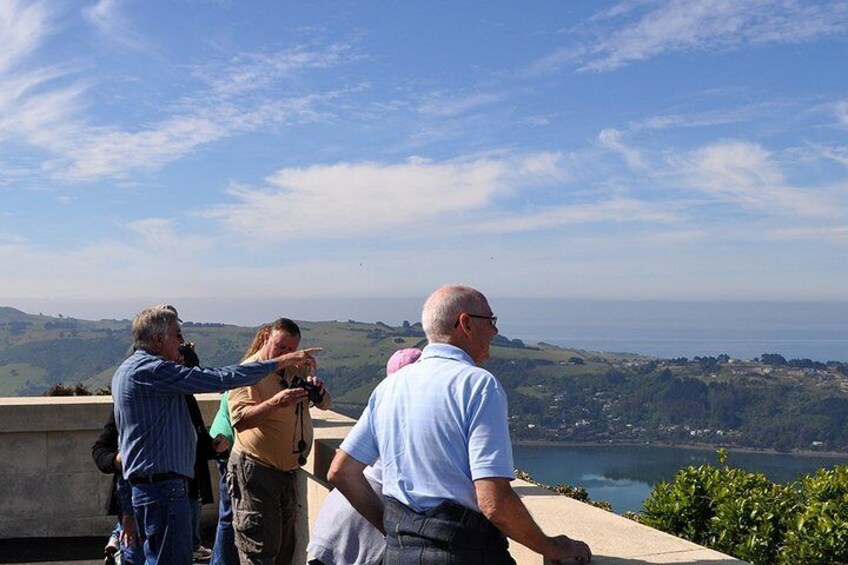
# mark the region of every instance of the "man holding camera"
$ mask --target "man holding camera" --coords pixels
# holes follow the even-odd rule
[[[115,419],[118,432],[123,476],[131,485],[133,510],[144,545],[145,563],[191,564],[192,560],[191,514],[188,497],[188,482],[194,473],[196,435],[185,400],[185,395],[202,392],[218,392],[255,383],[270,373],[294,365],[316,366],[313,355],[319,348],[290,352],[261,362],[222,368],[189,368],[180,364],[183,340],[176,311],[173,307],[162,305],[146,309],[137,315],[133,323],[134,353],[120,365],[112,379]]]
[[[254,385],[232,390],[229,395],[230,420],[236,432],[236,439],[228,467],[232,500],[235,540],[242,563],[287,565],[292,562],[295,546],[295,531],[298,510],[297,471],[305,462],[312,446],[313,429],[308,407],[310,402],[323,411],[330,407],[331,399],[320,380],[310,375],[312,366],[304,365],[269,375]],[[302,333],[296,323],[286,318],[280,318],[273,325],[263,346],[244,362],[260,361],[297,350]]]

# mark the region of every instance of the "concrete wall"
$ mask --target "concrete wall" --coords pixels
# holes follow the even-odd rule
[[[0,398],[0,509],[0,538],[52,537],[106,535],[115,521],[103,514],[111,479],[96,470],[90,455],[90,446],[99,434],[111,408],[110,397],[67,397],[63,398]],[[644,526],[618,516],[549,492],[522,481],[515,481],[514,486],[544,531],[550,534],[563,533],[589,542],[595,556],[592,562],[601,565],[694,564],[707,565],[728,565],[742,562]],[[336,448],[354,422],[336,413],[313,410],[315,444],[311,455],[301,474],[300,488],[302,504],[306,511],[300,514],[298,562],[305,562],[305,547],[308,531],[329,490],[325,475]],[[544,559],[513,541],[511,552],[519,564],[542,564]],[[206,423],[210,424],[218,406],[218,394],[197,395]],[[204,510],[204,520],[214,521],[214,506],[209,504]],[[213,470],[213,482],[218,474]]]

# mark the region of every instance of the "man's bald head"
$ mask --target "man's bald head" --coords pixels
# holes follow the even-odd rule
[[[422,324],[429,343],[449,343],[454,333],[459,316],[464,312],[477,312],[481,313],[488,309],[488,301],[482,293],[471,287],[459,285],[446,285],[433,292],[425,303],[422,314]]]

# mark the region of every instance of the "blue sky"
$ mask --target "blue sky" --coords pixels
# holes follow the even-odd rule
[[[0,302],[34,311],[127,316],[148,303],[194,300],[205,304],[320,299],[420,297],[447,281],[474,284],[493,297],[665,300],[848,300],[848,2],[686,0],[678,2],[276,2],[118,0],[51,2],[0,1],[0,290]],[[227,317],[211,306],[188,319]]]

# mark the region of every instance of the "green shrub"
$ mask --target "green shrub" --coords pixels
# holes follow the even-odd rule
[[[719,450],[719,467],[707,465],[680,469],[671,483],[663,482],[655,487],[644,504],[644,511],[637,517],[640,522],[747,561],[755,565],[791,564],[820,565],[848,565],[848,466],[821,471],[789,486],[773,483],[760,473],[751,473],[726,465],[726,451]]]
[[[820,469],[816,474],[807,476],[800,481],[801,505],[790,522],[786,536],[786,544],[782,551],[783,563],[802,563],[810,565],[827,565],[848,564],[848,466],[839,466],[830,470]]]

